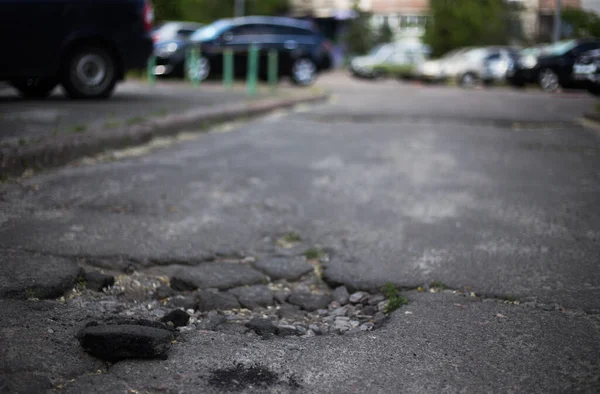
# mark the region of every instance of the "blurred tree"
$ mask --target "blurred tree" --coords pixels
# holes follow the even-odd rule
[[[471,46],[500,45],[507,44],[510,39],[508,17],[511,11],[503,0],[430,0],[430,6],[433,22],[427,25],[423,41],[431,47],[434,56],[439,56],[451,50],[462,47]]]
[[[373,46],[375,42],[370,24],[371,18],[371,14],[365,12],[360,9],[358,0],[355,0],[353,9],[356,14],[355,18],[348,21],[344,40],[348,54],[361,55],[367,53]]]
[[[387,19],[385,19],[376,35],[376,43],[379,44],[383,44],[388,43],[393,41],[394,37],[394,33],[391,28]]]
[[[170,20],[178,20],[182,18],[182,9],[180,0],[153,0],[152,4],[154,8],[155,17],[158,22]]]
[[[172,20],[182,20],[209,23],[219,19],[234,17],[234,0],[153,0],[156,18],[157,21]],[[245,10],[247,15],[285,15],[290,9],[289,0],[246,0]]]
[[[573,8],[566,8],[562,13],[562,21],[571,28],[571,34],[573,38],[578,38],[591,36],[596,37],[600,37],[600,16],[594,12]]]

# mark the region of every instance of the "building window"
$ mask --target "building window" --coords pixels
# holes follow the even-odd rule
[[[407,30],[424,29],[428,22],[429,17],[420,15],[399,15],[399,26],[401,30]]]

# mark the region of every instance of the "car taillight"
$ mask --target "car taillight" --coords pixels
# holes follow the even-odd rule
[[[144,24],[145,30],[149,32],[152,29],[154,20],[154,13],[152,5],[150,1],[146,1],[144,6],[143,15]]]

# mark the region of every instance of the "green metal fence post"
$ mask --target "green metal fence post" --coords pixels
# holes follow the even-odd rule
[[[230,49],[226,49],[223,53],[223,62],[224,66],[223,75],[223,81],[225,89],[231,89],[233,85],[233,51]]]
[[[268,80],[271,92],[274,93],[277,87],[278,83],[278,73],[279,75],[278,66],[278,54],[277,50],[273,49],[269,51],[268,60]]]
[[[248,59],[248,63],[247,86],[247,94],[252,97],[256,96],[257,94],[258,71],[259,66],[258,62],[259,52],[259,48],[254,44],[249,48]]]
[[[149,85],[154,86],[156,82],[156,77],[155,73],[156,65],[156,58],[155,56],[151,56],[148,61],[147,66],[147,78]]]

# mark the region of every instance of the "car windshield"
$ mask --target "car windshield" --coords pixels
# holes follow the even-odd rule
[[[229,22],[225,20],[221,20],[213,23],[202,28],[197,31],[189,37],[193,41],[203,41],[212,39],[217,37],[226,27],[231,26]]]
[[[375,49],[371,51],[370,56],[371,56],[377,59],[384,59],[390,56],[391,52],[392,54],[394,50],[394,45],[392,44],[385,44],[375,48]]]
[[[578,41],[571,40],[569,41],[561,41],[547,47],[547,48],[543,49],[543,53],[545,54],[552,55],[557,55],[559,56],[564,54],[576,46],[577,42]]]

